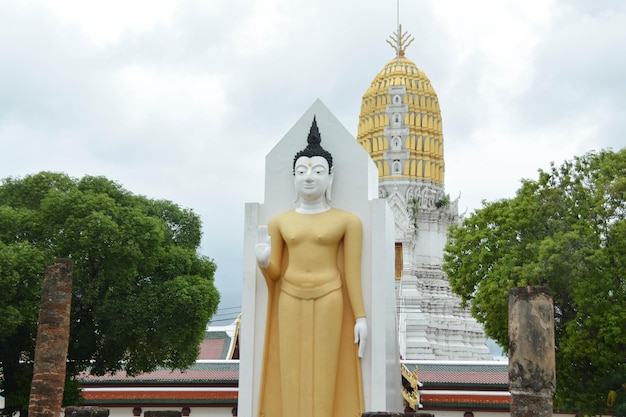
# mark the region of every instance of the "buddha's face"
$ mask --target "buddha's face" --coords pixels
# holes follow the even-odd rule
[[[318,156],[310,157],[303,156],[297,159],[294,169],[294,178],[296,190],[300,197],[308,201],[313,201],[324,197],[326,191],[331,183],[332,177],[330,171],[328,162],[324,157]]]

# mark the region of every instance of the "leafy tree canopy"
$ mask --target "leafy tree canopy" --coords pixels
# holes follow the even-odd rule
[[[201,222],[196,214],[169,201],[153,200],[130,193],[116,183],[105,178],[87,176],[77,180],[61,173],[42,172],[22,179],[6,178],[0,184],[0,331],[0,366],[2,373],[0,389],[6,401],[5,415],[27,407],[41,289],[45,268],[59,258],[70,258],[74,261],[70,340],[68,359],[68,386],[76,388],[71,380],[83,371],[99,375],[124,369],[130,376],[160,368],[184,369],[194,363],[209,320],[216,310],[220,298],[213,281],[216,266],[211,260],[197,253],[201,237]],[[69,397],[77,392],[66,389]]]
[[[553,164],[548,172],[540,170],[538,180],[524,180],[515,197],[488,203],[464,220],[462,225],[451,229],[444,256],[444,269],[449,277],[453,291],[461,296],[463,302],[470,305],[472,313],[484,326],[487,335],[506,348],[508,344],[508,327],[507,306],[509,289],[517,286],[542,285],[551,287],[555,309],[555,328],[557,383],[555,406],[594,415],[606,410],[608,390],[623,392],[626,376],[626,148],[618,152],[607,151],[593,152],[566,162],[559,168]]]

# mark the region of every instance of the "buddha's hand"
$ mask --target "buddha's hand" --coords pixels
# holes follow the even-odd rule
[[[266,225],[258,226],[257,233],[257,242],[255,246],[255,253],[258,266],[262,269],[266,269],[269,265],[270,261],[271,247],[271,242],[270,237],[268,234],[268,229]]]
[[[361,359],[364,355],[367,339],[367,335],[368,331],[366,319],[365,317],[358,317],[356,321],[354,329],[354,336],[355,338],[354,343],[359,343],[358,351],[358,355]]]

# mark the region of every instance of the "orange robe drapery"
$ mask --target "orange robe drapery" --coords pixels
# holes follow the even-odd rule
[[[270,264],[264,271],[268,290],[268,302],[264,357],[259,412],[259,417],[359,417],[364,409],[360,362],[353,332],[356,317],[365,317],[361,287],[362,226],[358,216],[335,208],[319,214],[300,214],[294,211],[282,213],[270,220],[268,227],[272,245]]]

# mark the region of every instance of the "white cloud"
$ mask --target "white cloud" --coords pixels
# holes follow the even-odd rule
[[[167,24],[173,14],[183,1],[179,0],[135,0],[131,1],[119,0],[109,0],[101,2],[74,0],[33,0],[22,2],[28,4],[32,7],[40,7],[55,17],[61,24],[77,26],[95,44],[99,46],[117,42],[124,31],[146,31],[160,24]],[[206,2],[205,7],[210,8],[217,2]]]
[[[193,73],[156,71],[152,68],[132,66],[120,69],[117,75],[124,90],[122,94],[126,97],[122,103],[124,107],[121,111],[132,125],[147,125],[155,123],[169,125],[183,125],[201,117],[208,118],[215,122],[227,113],[229,104],[223,87],[226,81],[224,77],[207,74],[206,75]]]
[[[298,2],[275,0],[194,2],[185,0],[84,2],[65,0],[0,3],[0,177],[19,176],[44,170],[64,171],[74,176],[104,175],[121,183],[132,192],[174,201],[201,214],[204,226],[203,252],[218,262],[217,278],[228,308],[239,302],[236,295],[240,285],[244,202],[262,201],[264,157],[316,98],[320,98],[355,135],[361,98],[373,78],[394,55],[385,41],[396,28],[396,3],[365,0]],[[626,70],[626,8],[621,1],[594,2],[557,0],[497,1],[433,0],[401,3],[401,23],[416,39],[406,53],[427,74],[438,94],[443,112],[447,190],[453,197],[462,192],[460,207],[478,208],[481,201],[513,196],[521,178],[535,178],[537,170],[592,149],[624,146],[626,86],[622,78]]]

